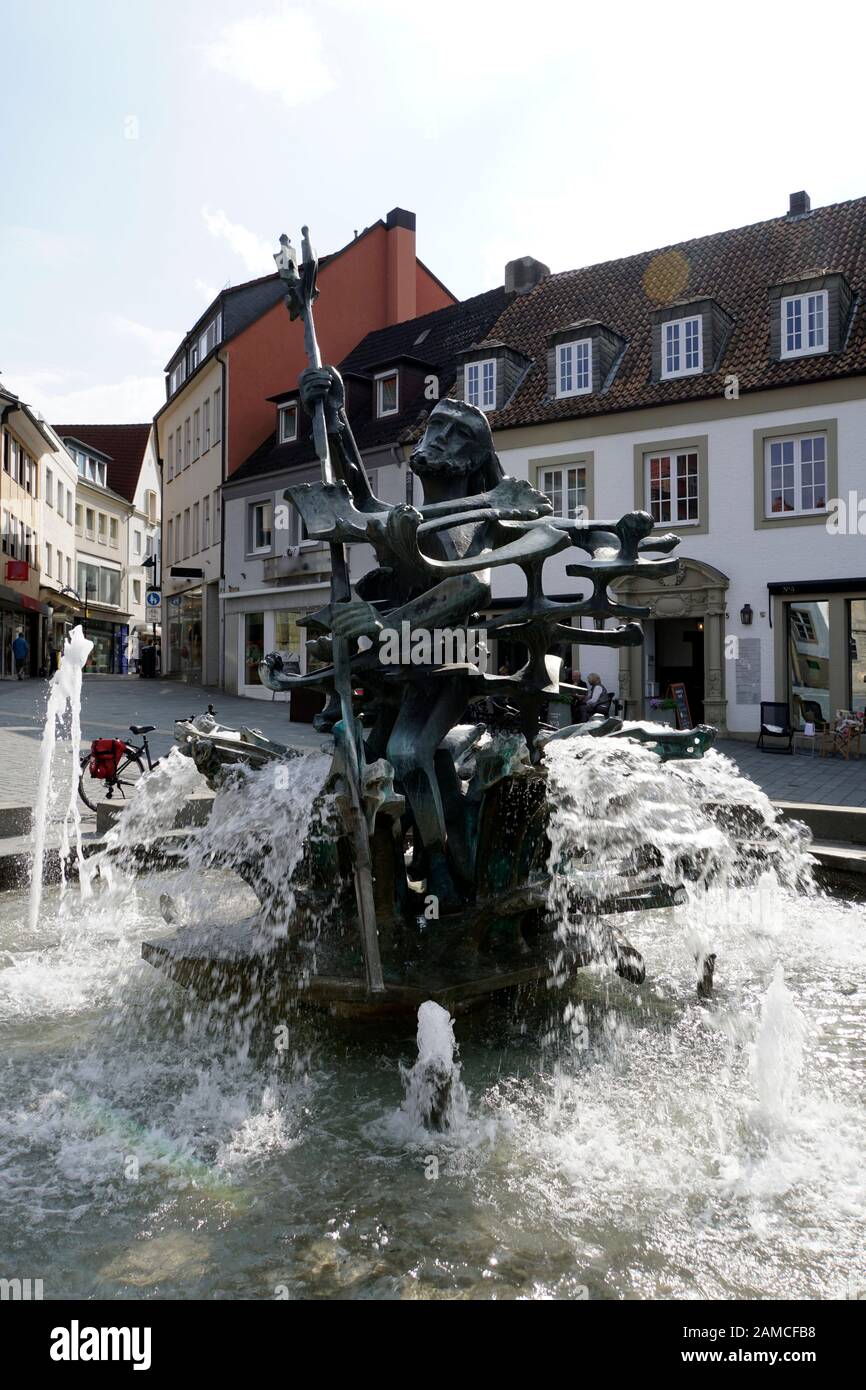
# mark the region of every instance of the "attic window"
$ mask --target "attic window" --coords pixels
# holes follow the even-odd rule
[[[702,316],[697,316],[672,320],[661,325],[662,337],[662,379],[669,379],[702,373],[703,367],[702,336]]]
[[[496,402],[496,376],[497,366],[495,357],[467,363],[465,370],[465,398],[468,403],[484,410],[494,409]]]
[[[380,418],[398,413],[399,407],[398,373],[395,369],[388,372],[379,374],[376,378],[376,415]]]
[[[827,326],[828,310],[828,294],[825,289],[814,293],[789,296],[781,299],[781,355],[782,359],[826,352],[828,348]]]
[[[298,436],[298,406],[294,404],[283,405],[278,408],[278,443],[294,442]]]
[[[221,338],[221,313],[218,313],[201,334],[197,344],[199,360],[202,361],[213,349],[219,342]]]
[[[186,374],[186,359],[182,356],[175,363],[171,369],[169,379],[169,394],[173,394],[185,380]]]
[[[413,342],[413,346],[417,346],[424,342],[430,332],[430,327],[423,329]]]
[[[592,339],[587,338],[558,344],[556,350],[556,396],[560,398],[589,393],[592,388]]]

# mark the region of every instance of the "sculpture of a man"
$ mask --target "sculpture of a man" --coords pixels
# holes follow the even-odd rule
[[[311,415],[322,401],[336,483],[297,484],[285,493],[300,509],[311,539],[372,544],[379,564],[356,583],[351,601],[330,605],[306,622],[318,634],[316,655],[328,656],[328,633],[373,644],[351,655],[353,679],[367,694],[365,757],[369,762],[384,757],[393,765],[397,787],[408,801],[415,843],[415,867],[444,912],[464,904],[473,857],[465,840],[464,812],[453,758],[443,742],[474,699],[506,695],[518,706],[528,748],[535,757],[540,713],[548,698],[570,698],[558,688],[558,663],[547,654],[556,642],[573,641],[572,615],[641,615],[642,611],[616,603],[606,590],[610,574],[632,572],[642,548],[669,549],[674,538],[648,543],[653,520],[644,513],[631,513],[617,522],[585,522],[553,517],[551,502],[524,480],[504,477],[485,413],[465,402],[445,398],[433,408],[409,464],[424,486],[421,507],[388,505],[374,496],[346,415],[342,382],[334,367],[310,368],[300,378],[301,403]],[[526,646],[530,656],[521,672],[505,675],[489,674],[471,662],[400,664],[380,659],[378,635],[386,629],[399,631],[407,623],[411,631],[479,626],[498,629]],[[545,559],[571,544],[588,551],[593,558],[566,571],[592,580],[593,594],[563,604],[545,598],[540,580]],[[527,594],[510,613],[481,619],[490,602],[490,568],[511,563],[524,570]],[[301,683],[334,688],[328,668],[306,677],[284,677],[271,660],[263,663],[262,677],[274,689]],[[582,631],[580,641],[607,645],[641,641],[636,622],[611,632]],[[333,695],[317,724],[327,729],[341,716]],[[656,561],[656,566],[676,568],[676,561]]]

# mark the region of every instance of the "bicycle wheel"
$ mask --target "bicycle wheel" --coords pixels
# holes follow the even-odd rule
[[[90,753],[82,754],[79,784],[79,795],[89,809],[95,812],[100,804],[123,804],[128,798],[144,773],[144,765],[139,754],[130,752],[125,753],[116,777],[102,779],[92,777],[89,772]]]

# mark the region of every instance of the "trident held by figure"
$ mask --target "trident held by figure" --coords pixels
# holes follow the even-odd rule
[[[384,988],[374,901],[372,865],[367,824],[362,800],[361,781],[364,753],[362,738],[353,709],[349,640],[334,630],[332,634],[335,690],[340,703],[341,719],[333,730],[343,756],[348,795],[348,826],[352,847],[354,882],[368,990],[380,994]],[[318,262],[310,241],[308,226],[302,228],[302,261],[299,265],[296,252],[285,233],[280,238],[280,250],[273,256],[279,273],[286,286],[288,307],[291,319],[303,319],[306,358],[311,368],[321,369],[322,361],[316,335],[312,305],[318,293],[316,286]],[[350,601],[352,596],[346,552],[343,542],[331,542],[331,608]],[[321,467],[323,482],[327,485],[335,482],[327,431],[324,400],[315,401],[312,423],[314,443]]]

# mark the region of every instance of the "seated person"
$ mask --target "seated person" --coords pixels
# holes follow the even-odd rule
[[[608,715],[612,700],[612,694],[605,689],[598,673],[590,673],[588,677],[588,693],[585,699],[578,705],[577,716],[577,722],[585,722],[597,714]]]

